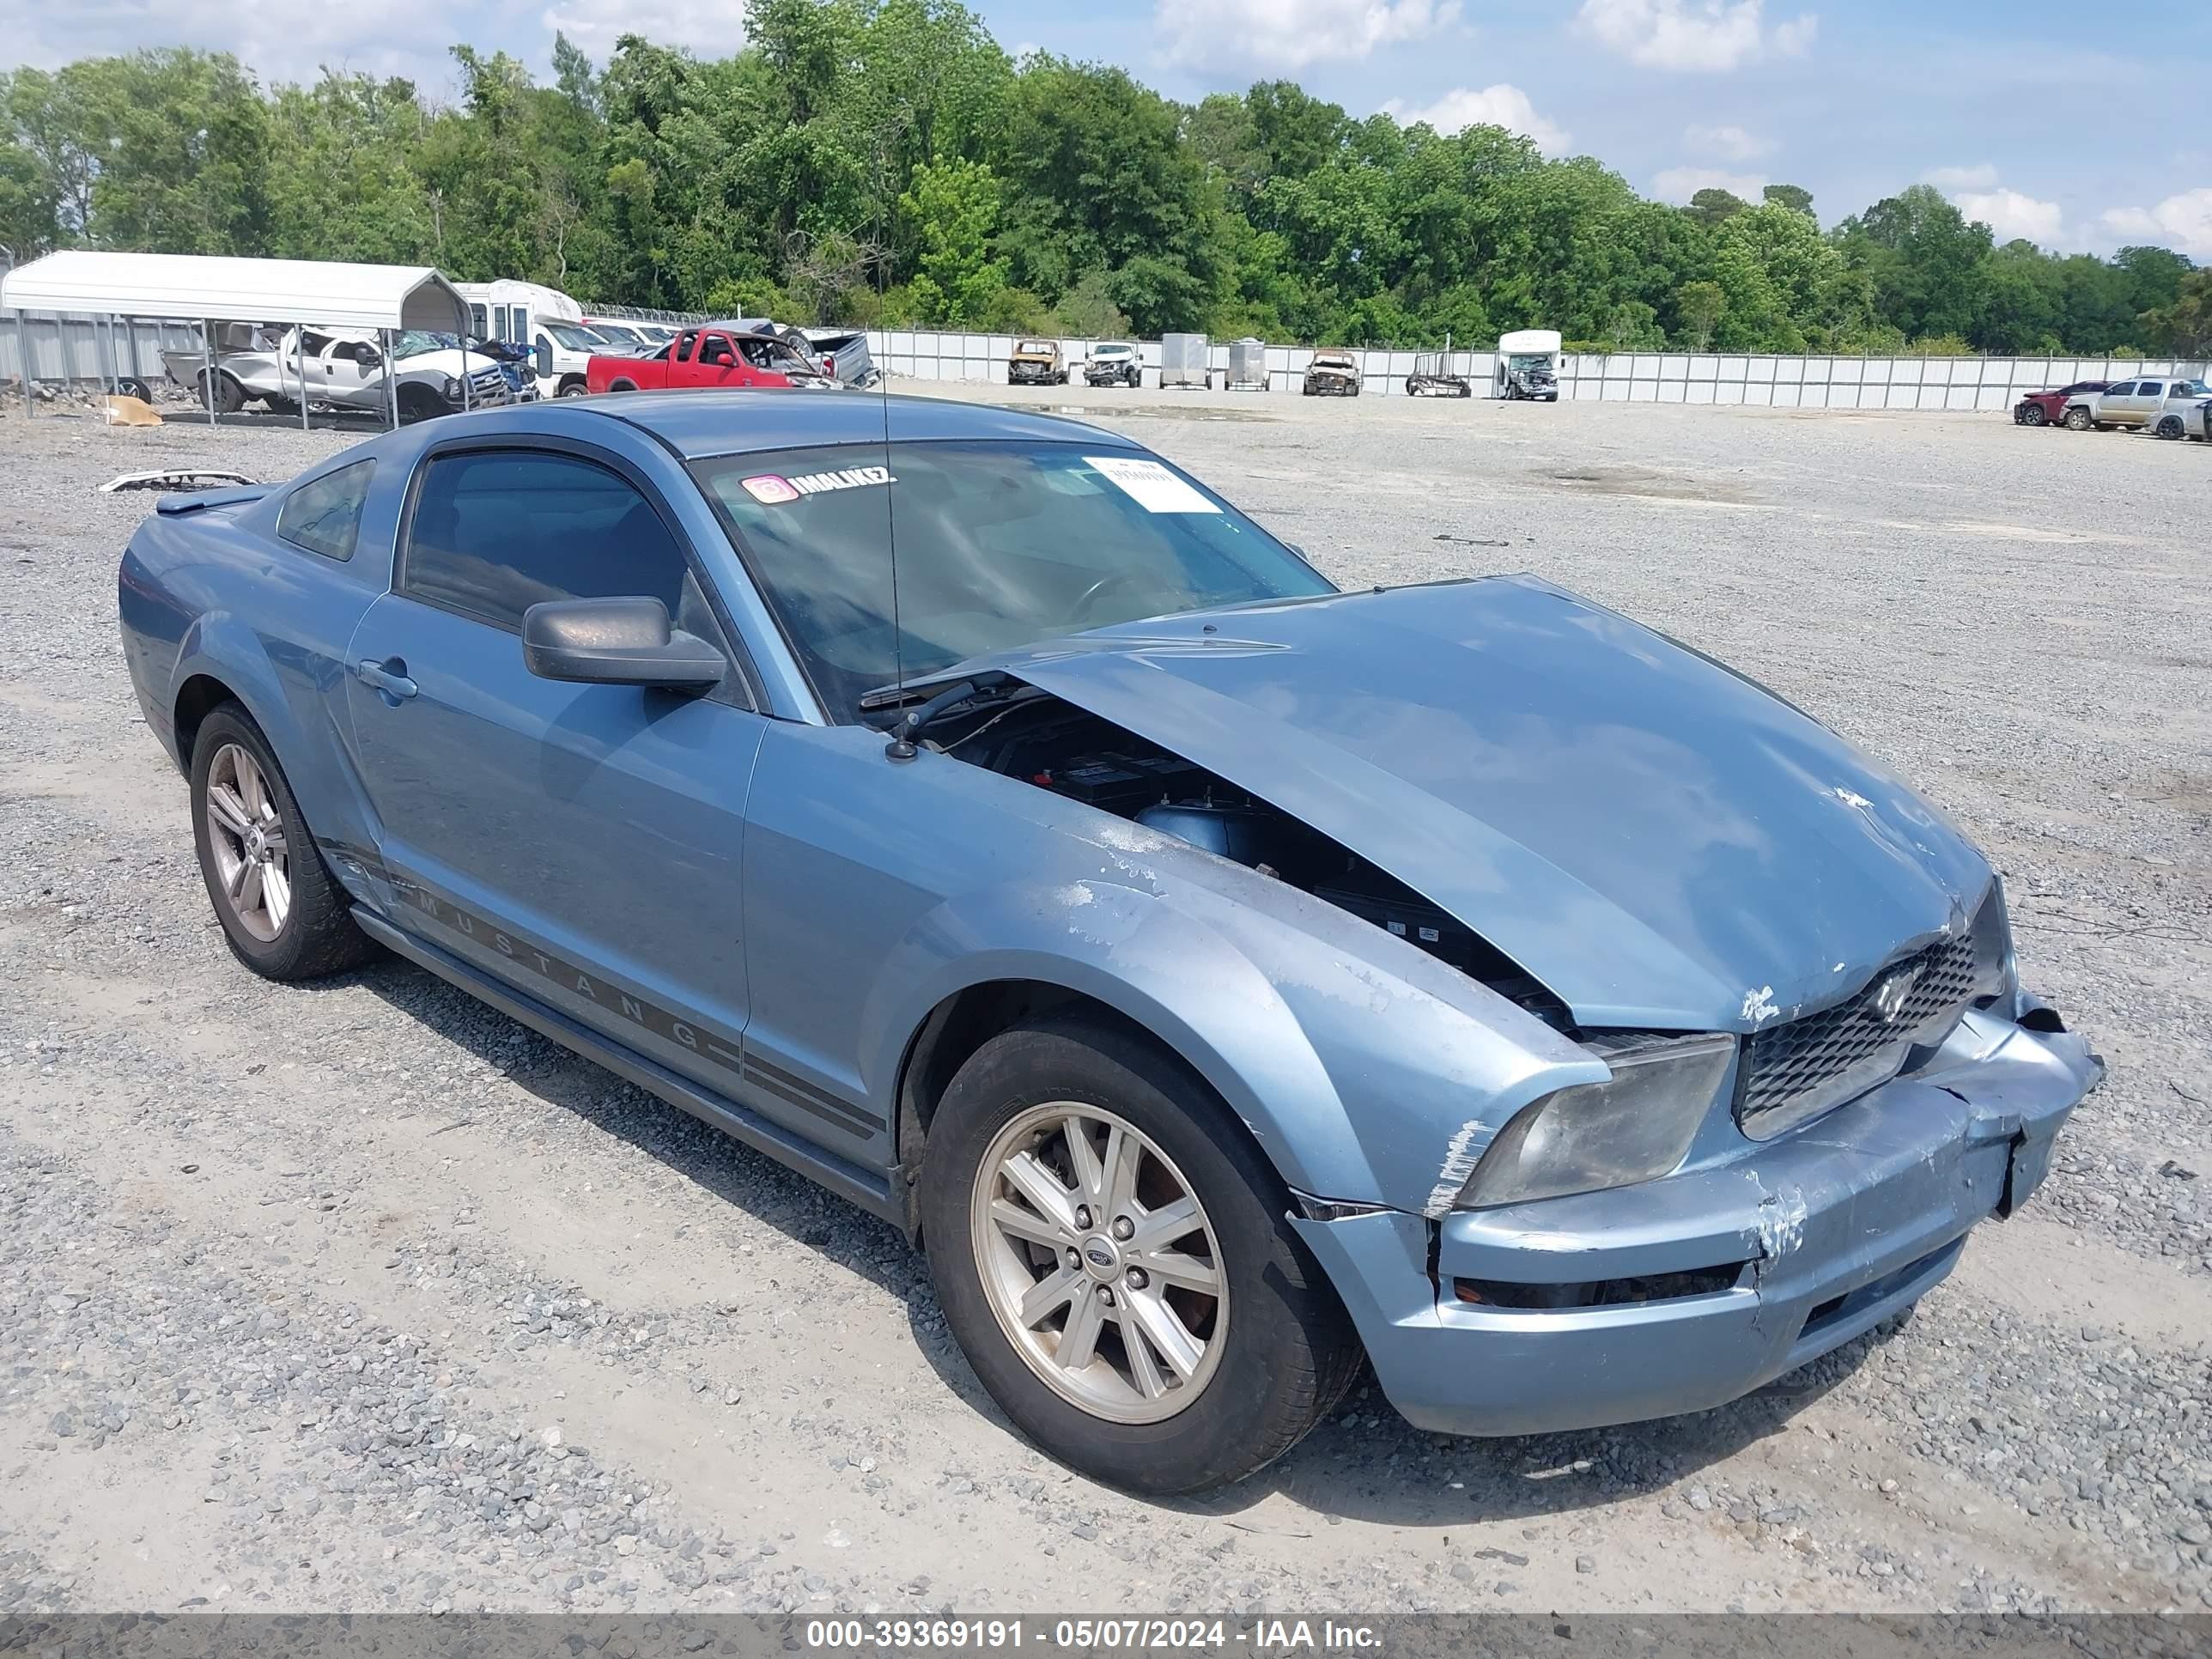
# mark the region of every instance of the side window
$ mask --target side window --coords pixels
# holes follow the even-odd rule
[[[753,368],[764,370],[775,367],[775,353],[769,342],[758,339],[750,339],[741,343],[745,361]]]
[[[688,362],[691,360],[691,354],[698,337],[696,331],[686,331],[677,338],[672,356],[674,361]]]
[[[2104,395],[2112,398],[2120,398],[2132,395],[2136,389],[2134,383],[2122,382],[2111,386]]]
[[[534,603],[569,598],[647,596],[660,599],[678,626],[715,633],[681,549],[649,501],[617,473],[586,459],[545,451],[469,451],[434,458],[422,480],[409,529],[400,589],[409,595],[460,610],[503,626],[519,627],[523,612]]]
[[[2138,384],[2136,389],[2137,396],[2148,398],[2155,398],[2163,395],[2163,383],[2155,381],[2145,381]]]
[[[728,367],[736,361],[729,340],[720,334],[704,336],[698,349],[698,361],[704,366]]]
[[[283,541],[338,562],[349,559],[356,546],[361,518],[375,463],[366,460],[332,471],[292,491],[280,511],[276,532]]]

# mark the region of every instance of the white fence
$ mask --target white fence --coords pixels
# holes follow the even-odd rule
[[[1565,356],[1559,376],[1562,399],[1856,409],[2004,410],[2023,392],[2093,379],[2112,380],[2143,374],[2204,374],[2204,362],[2057,357],[1996,358],[1842,357],[1638,353]],[[1003,384],[1017,336],[893,330],[868,335],[876,362],[895,374],[919,380]],[[1400,396],[1417,356],[1435,355],[1395,349],[1353,350],[1367,395]],[[1297,392],[1314,347],[1266,347],[1267,392]],[[1452,370],[1469,377],[1476,397],[1494,396],[1496,355],[1488,349],[1452,351]],[[1092,342],[1065,338],[1060,342],[1073,386],[1082,385],[1081,367]],[[1227,386],[1230,345],[1218,341],[1208,350],[1212,385]],[[1150,383],[1157,383],[1161,348],[1157,342],[1139,343]]]
[[[1559,376],[1562,399],[1849,409],[2006,410],[2025,392],[2089,380],[2113,380],[2141,375],[2203,375],[2204,362],[2059,357],[2000,358],[1832,357],[1642,353],[1567,356]]]

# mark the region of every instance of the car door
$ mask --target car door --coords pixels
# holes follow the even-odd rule
[[[735,1092],[748,1003],[742,924],[742,812],[766,721],[751,709],[726,624],[667,504],[635,462],[594,447],[545,438],[452,440],[427,453],[410,483],[392,587],[370,607],[352,639],[347,703],[358,771],[378,828],[378,857],[393,916],[428,941],[574,1020],[720,1093]],[[526,668],[518,633],[523,611],[541,599],[639,594],[661,599],[676,623],[732,653],[732,672],[708,696],[542,680]]]
[[[2166,383],[2161,380],[2136,382],[2132,394],[2126,401],[2119,420],[2122,424],[2138,426],[2144,424],[2162,404]]]

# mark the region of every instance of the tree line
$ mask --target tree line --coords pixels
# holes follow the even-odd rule
[[[2167,248],[2131,246],[2110,258],[2002,243],[1929,185],[1910,186],[1823,231],[1805,190],[1771,185],[1758,203],[1708,189],[1681,207],[1645,198],[1595,158],[1547,159],[1528,139],[1489,125],[1447,135],[1381,113],[1360,118],[1283,79],[1182,105],[1112,66],[1032,53],[1015,62],[956,0],[754,0],[732,55],[710,58],[624,35],[603,64],[558,39],[550,84],[508,55],[455,46],[459,101],[442,106],[408,81],[326,70],[316,82],[264,87],[234,56],[171,47],[0,74],[0,240],[20,258],[64,246],[434,264],[460,280],[529,277],[594,302],[817,320],[1109,337],[1197,328],[1218,337],[1413,347],[1486,343],[1511,327],[1555,327],[1583,349],[2118,355],[2212,351],[2212,274]]]

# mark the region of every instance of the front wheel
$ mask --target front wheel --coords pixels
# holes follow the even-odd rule
[[[2040,404],[2029,404],[2024,406],[2021,414],[2021,423],[2031,427],[2041,427],[2048,424],[2048,415]]]
[[[2088,431],[2094,424],[2091,416],[2086,409],[2069,409],[2063,416],[2063,423],[2068,429],[2077,432]]]
[[[1058,1460],[1119,1487],[1153,1495],[1191,1492],[1240,1480],[1289,1450],[1342,1395],[1362,1352],[1334,1292],[1284,1219],[1288,1195],[1236,1120],[1173,1060],[1138,1037],[1075,1022],[1008,1030],[983,1045],[951,1081],[929,1130],[921,1191],[924,1238],[938,1293],[951,1328],[987,1389],[1021,1430]]]
[[[207,890],[231,950],[246,966],[266,978],[285,981],[313,978],[358,964],[374,954],[374,947],[352,921],[349,901],[327,870],[280,768],[257,725],[234,702],[210,712],[200,725],[193,746],[191,788],[196,848]]]

